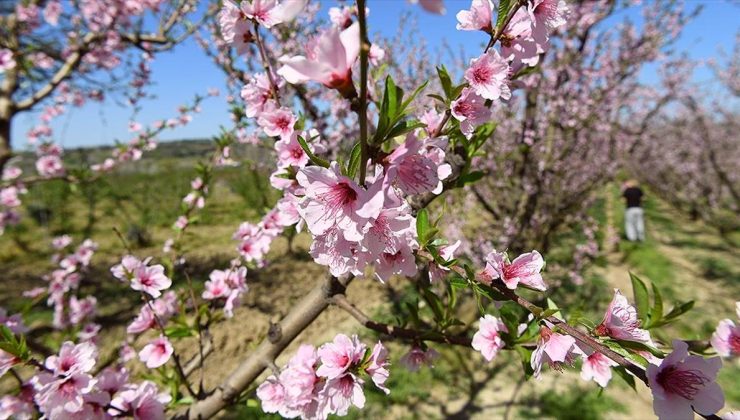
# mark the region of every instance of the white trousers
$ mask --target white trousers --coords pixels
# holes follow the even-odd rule
[[[631,207],[626,209],[625,214],[625,230],[628,241],[644,241],[645,237],[644,230],[643,209],[639,207]]]

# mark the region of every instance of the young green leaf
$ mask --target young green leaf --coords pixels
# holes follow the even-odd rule
[[[652,308],[650,312],[650,320],[646,327],[649,328],[653,325],[657,323],[662,319],[663,315],[663,304],[662,297],[659,290],[652,281],[651,285],[653,292],[653,297],[654,303]]]
[[[300,145],[311,161],[316,165],[326,168],[330,166],[329,162],[315,155],[310,149],[306,141],[303,137],[299,136],[298,135],[297,139]]]
[[[442,65],[437,67],[437,71],[440,81],[441,85],[446,96],[450,100],[455,99],[452,95],[452,82],[448,72],[444,65]]]
[[[352,149],[350,155],[350,159],[348,163],[346,173],[349,178],[354,178],[356,173],[359,169],[361,161],[361,144],[358,142]]]
[[[429,222],[428,213],[426,209],[422,209],[417,212],[416,222],[417,234],[420,242],[420,246],[426,245],[427,241],[429,233],[431,226]]]
[[[635,304],[638,314],[638,316],[642,321],[644,325],[648,322],[649,308],[650,307],[649,302],[648,290],[644,282],[637,276],[630,272],[630,277],[634,294]]]

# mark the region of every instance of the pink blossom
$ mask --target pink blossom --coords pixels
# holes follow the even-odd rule
[[[397,186],[405,193],[410,195],[433,191],[436,193],[442,192],[442,185],[438,175],[438,165],[430,158],[420,153],[423,144],[413,134],[409,134],[403,144],[395,149],[387,158],[388,164],[386,182],[392,182]]]
[[[415,256],[411,247],[407,244],[403,244],[397,251],[392,253],[386,252],[382,253],[375,264],[375,276],[382,282],[386,282],[394,275],[399,275],[405,277],[412,277],[417,274],[418,269],[416,263]]]
[[[441,281],[447,274],[450,270],[450,268],[440,265],[435,262],[430,262],[429,267],[429,280],[433,283],[437,281]],[[445,261],[451,261],[454,257],[454,252],[461,246],[461,241],[459,240],[452,244],[440,246],[438,249],[439,256]]]
[[[5,419],[9,419],[9,418],[22,420],[31,419],[37,414],[33,400],[34,392],[33,388],[29,385],[24,385],[21,391],[18,395],[6,395],[0,398],[0,418]]]
[[[36,162],[36,168],[39,174],[43,177],[51,177],[63,175],[65,171],[62,161],[60,157],[56,155],[46,155],[39,158]]]
[[[114,265],[111,269],[111,273],[118,279],[122,281],[130,280],[133,276],[136,269],[143,265],[145,266],[148,262],[148,260],[142,261],[135,257],[130,255],[125,255],[122,259],[120,264]]]
[[[170,279],[164,274],[164,268],[162,265],[146,266],[142,265],[135,269],[131,281],[131,288],[134,290],[138,290],[147,293],[153,297],[156,298],[160,296],[162,291],[170,287],[172,283]]]
[[[545,363],[549,364],[551,368],[559,370],[563,363],[573,365],[574,355],[583,353],[576,344],[576,340],[572,337],[553,332],[550,328],[543,326],[540,330],[540,337],[537,346],[531,357],[531,365],[534,370],[534,377],[539,378],[542,366]]]
[[[9,181],[17,179],[21,175],[23,171],[19,168],[15,166],[6,165],[2,172],[2,181]],[[2,53],[0,51],[0,56]]]
[[[426,125],[425,130],[431,138],[434,134],[438,130],[440,125],[444,119],[444,113],[440,113],[433,109],[427,109],[419,118],[420,122],[424,123]]]
[[[139,353],[140,360],[145,363],[148,368],[152,369],[157,368],[165,364],[170,358],[174,351],[172,346],[166,336],[161,336],[145,346]]]
[[[661,419],[669,419],[673,420],[694,418],[694,411],[703,415],[710,415],[716,413],[724,406],[724,396],[722,390],[715,381],[722,363],[719,357],[705,359],[700,356],[689,355],[688,346],[685,342],[678,340],[673,340],[673,352],[666,357],[659,365],[650,364],[647,368],[648,383],[653,393],[653,406],[655,414]]]
[[[569,11],[567,4],[564,0],[536,0],[527,4],[527,10],[532,22],[532,35],[539,44],[547,44],[549,32],[561,26],[566,24],[566,17]]]
[[[127,328],[127,334],[136,334],[144,332],[156,326],[156,321],[154,317],[154,314],[151,309],[148,305],[144,305],[137,316]]]
[[[0,74],[2,74],[9,70],[13,70],[16,66],[16,62],[13,57],[13,52],[9,49],[0,49]]]
[[[0,349],[0,377],[4,376],[8,371],[11,368],[21,362],[21,359],[12,354]]]
[[[312,166],[301,169],[297,174],[296,178],[300,185],[305,188],[305,197],[299,208],[300,214],[306,221],[309,230],[315,235],[322,235],[335,226],[342,230],[344,237],[348,240],[360,240],[362,236],[360,232],[369,219],[377,217],[383,205],[384,197],[381,187],[381,182],[376,182],[366,190],[357,185],[353,180],[341,174],[339,165],[333,161],[329,169],[316,166]]]
[[[587,348],[583,348],[584,352],[581,356],[583,361],[581,372],[582,379],[588,381],[593,379],[597,384],[605,389],[612,376],[611,367],[618,366],[618,364],[602,354]]]
[[[433,361],[439,356],[438,352],[429,347],[426,351],[415,345],[404,355],[399,360],[402,365],[408,370],[412,372],[415,372],[419,370],[421,366],[426,365],[433,368]]]
[[[356,269],[357,265],[357,260],[355,253],[360,244],[346,240],[341,230],[335,226],[326,230],[324,234],[314,236],[309,252],[317,264],[328,266],[331,274],[338,277],[348,273]]]
[[[491,33],[493,29],[492,24],[492,12],[494,5],[491,0],[472,0],[470,10],[460,10],[456,16],[458,23],[456,27],[459,30],[467,30],[465,31],[480,30],[486,32]]]
[[[71,296],[69,303],[69,312],[70,322],[76,326],[86,319],[94,316],[96,308],[97,300],[94,296],[89,296],[83,299],[79,299],[75,296]]]
[[[246,105],[245,113],[248,118],[253,118],[265,111],[268,107],[268,103],[271,103],[272,92],[270,82],[266,73],[254,73],[251,77],[247,84],[245,84],[241,90],[241,96]]]
[[[337,28],[333,28],[323,33],[311,47],[306,56],[283,57],[279,60],[284,64],[277,72],[289,83],[295,84],[307,82],[313,80],[321,83],[330,88],[337,89],[344,93],[354,90],[351,75],[351,68],[358,56],[360,47],[359,36],[359,25],[355,23],[348,28],[340,32]]]
[[[428,12],[440,15],[444,15],[446,13],[446,9],[444,5],[444,0],[408,0],[414,4],[418,3],[422,8]]]
[[[344,29],[348,27],[352,24],[353,15],[355,15],[356,7],[354,6],[344,6],[342,7],[331,7],[328,12],[331,21],[336,27],[340,29]]]
[[[284,0],[279,3],[275,0],[254,0],[241,3],[241,9],[245,16],[256,21],[267,28],[269,28],[275,25],[293,20],[305,6],[308,0]]]
[[[167,394],[157,392],[156,384],[148,381],[145,381],[137,386],[121,392],[111,401],[111,405],[119,409],[124,412],[129,412],[137,420],[162,420],[166,419],[164,411],[166,405],[172,398]],[[118,411],[113,410],[114,413]]]
[[[174,228],[179,230],[183,230],[184,229],[188,226],[189,222],[187,217],[185,216],[179,216],[175,223],[174,224]]]
[[[485,105],[485,100],[480,96],[471,88],[464,88],[459,97],[451,105],[451,115],[460,122],[460,128],[462,132],[467,138],[471,137],[476,127],[484,123],[489,121],[491,115],[490,111]]]
[[[84,396],[92,391],[96,381],[89,374],[83,373],[73,373],[69,375],[61,377],[56,377],[48,373],[44,372],[38,374],[30,380],[36,390],[35,401],[38,406],[40,411],[50,417],[62,416],[77,413],[83,410],[85,401]]]
[[[257,397],[260,398],[262,410],[266,413],[276,413],[280,411],[284,408],[286,403],[285,388],[276,377],[271,375],[257,388],[256,393]]]
[[[319,398],[320,404],[318,409],[321,415],[325,417],[330,414],[334,414],[338,416],[346,416],[351,405],[363,409],[366,401],[363,390],[363,381],[351,373],[346,373],[341,376],[328,380],[319,394]]]
[[[735,357],[740,356],[740,326],[736,326],[730,319],[725,319],[720,321],[716,329],[711,338],[711,344],[717,354],[723,357]]]
[[[385,385],[390,373],[387,368],[389,366],[387,350],[380,341],[373,348],[369,358],[368,366],[365,369],[375,385],[386,394],[390,394],[390,390]]]
[[[10,208],[17,207],[21,205],[21,201],[18,196],[20,191],[17,187],[13,186],[8,186],[10,187],[0,189],[0,205]]]
[[[220,28],[221,35],[226,43],[232,44],[234,42],[234,38],[236,34],[236,24],[244,17],[239,7],[230,0],[223,1],[222,7],[217,16],[217,20]]]
[[[509,332],[501,320],[488,314],[480,318],[479,330],[474,335],[472,341],[472,347],[483,355],[486,360],[490,362],[505,345],[500,335],[501,332]]]
[[[547,287],[544,282],[540,273],[545,263],[538,251],[523,254],[519,256],[511,262],[508,261],[508,257],[506,253],[499,253],[494,250],[486,258],[486,267],[481,274],[484,279],[490,280],[500,279],[510,289],[515,289],[520,283],[534,289],[544,291]]]
[[[60,250],[65,248],[71,244],[72,242],[72,237],[68,235],[64,235],[58,236],[52,239],[52,247],[57,250]]]
[[[76,373],[87,373],[94,367],[97,354],[97,350],[94,345],[87,343],[74,344],[68,340],[62,344],[58,355],[49,356],[44,363],[47,368],[54,373],[56,377],[67,376]]]
[[[94,323],[86,323],[83,327],[77,334],[80,342],[90,342],[96,345],[97,341],[97,337],[102,327],[101,325]]]
[[[470,66],[464,73],[465,78],[476,93],[485,99],[496,100],[501,99],[508,100],[512,96],[508,85],[509,65],[499,54],[496,49],[492,49],[477,58],[471,60]]]
[[[368,250],[372,256],[377,256],[383,253],[395,254],[405,246],[408,247],[409,235],[415,235],[415,220],[411,214],[411,209],[405,203],[397,207],[387,208],[383,208],[375,219],[369,222],[363,239],[361,243]]]
[[[368,58],[371,65],[376,66],[380,65],[385,57],[385,51],[381,48],[375,44],[372,44],[368,53]]]
[[[258,125],[262,128],[266,135],[274,137],[278,136],[282,138],[288,137],[293,133],[295,124],[297,119],[290,109],[286,107],[280,107],[282,108],[267,110],[261,114],[257,121]]]
[[[349,337],[343,334],[337,334],[332,343],[327,343],[321,346],[318,350],[318,356],[322,364],[316,371],[316,375],[332,379],[337,378],[342,376],[349,371],[352,366],[356,365],[361,361],[365,354],[367,347],[359,341],[357,336]]]
[[[618,289],[615,289],[615,294],[605,314],[603,321],[596,327],[594,331],[597,335],[608,336],[616,339],[643,342],[650,342],[650,335],[648,331],[640,328],[640,322],[638,318],[637,310],[631,305]]]
[[[548,40],[534,39],[532,29],[532,20],[526,11],[522,8],[517,11],[513,18],[504,30],[501,40],[501,55],[507,60],[511,61],[512,72],[516,72],[525,65],[532,67],[537,65],[541,54],[547,51],[548,47]]]

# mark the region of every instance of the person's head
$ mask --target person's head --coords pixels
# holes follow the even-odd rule
[[[624,188],[631,188],[636,187],[639,185],[637,180],[633,179],[628,179],[624,184]]]

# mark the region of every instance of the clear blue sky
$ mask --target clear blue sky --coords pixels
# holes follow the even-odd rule
[[[136,120],[145,123],[174,116],[178,105],[189,101],[196,92],[203,93],[210,87],[224,88],[223,73],[217,70],[193,42],[187,42],[171,52],[162,54],[154,61],[152,78],[156,85],[149,90],[158,97],[143,104],[144,113]],[[410,11],[418,17],[419,27],[426,37],[431,49],[436,49],[445,38],[452,47],[462,46],[470,54],[480,50],[479,45],[486,40],[481,33],[455,31],[455,15],[458,10],[469,7],[469,0],[446,0],[447,13],[444,17],[429,14],[403,0],[368,0],[371,11],[369,18],[370,34],[378,32],[390,37],[397,31],[399,18],[402,11]],[[67,147],[113,144],[115,140],[127,141],[130,137],[126,127],[132,111],[111,102],[95,104],[76,109],[56,120],[53,126],[55,130],[55,141]],[[686,0],[688,7],[704,4],[704,12],[687,26],[676,47],[681,51],[686,51],[692,59],[718,58],[718,48],[731,53],[736,32],[740,29],[740,4],[722,0]],[[196,115],[192,123],[186,127],[164,133],[161,140],[209,137],[217,133],[220,125],[229,125],[225,102],[222,97],[206,99],[201,114]],[[22,148],[26,146],[25,134],[29,127],[35,125],[37,116],[33,112],[17,116],[13,126],[13,143],[15,148]],[[693,75],[697,81],[711,81],[713,75],[706,69],[701,69]],[[634,8],[625,13],[635,20],[639,20],[640,11]],[[650,69],[642,74],[645,81],[655,80]],[[333,5],[335,1],[323,1],[322,14]]]

